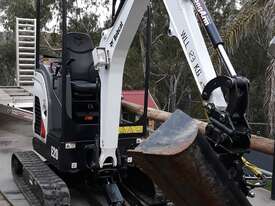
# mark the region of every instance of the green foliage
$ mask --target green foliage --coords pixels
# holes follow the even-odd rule
[[[186,62],[185,57],[178,41],[176,38],[172,38],[167,35],[169,23],[168,16],[164,6],[162,2],[152,2],[152,57],[150,90],[161,108],[168,111],[173,111],[181,105],[185,105],[182,100],[188,95],[192,97],[191,93],[198,93],[190,70]],[[146,15],[139,29],[139,36],[141,56],[144,63],[144,57],[145,51],[144,51],[146,40],[145,29]],[[136,73],[140,73],[144,70],[141,67]]]
[[[271,191],[272,185],[272,181],[270,180],[268,180],[266,185],[265,188],[266,189],[270,191]]]
[[[2,0],[0,6],[0,11],[4,12],[5,14],[0,20],[0,22],[4,25],[5,29],[10,31],[14,31],[15,27],[15,21],[16,21],[15,17],[26,18],[36,18],[36,8],[34,2],[35,1],[25,0]],[[45,26],[46,23],[52,19],[52,15],[51,11],[55,8],[57,3],[53,0],[43,0],[43,5],[41,8],[42,17],[41,22],[42,26]]]
[[[269,63],[265,50],[260,46],[256,40],[258,38],[255,36],[250,36],[240,42],[238,49],[235,49],[234,54],[231,59],[233,63],[238,74],[245,76],[250,80],[250,84],[249,107],[247,112],[248,120],[251,122],[266,122],[266,114],[263,106],[264,104],[265,85],[264,81],[265,75],[265,69]],[[253,132],[263,136],[267,136],[267,126],[260,126],[262,127],[252,125]]]
[[[71,20],[69,24],[69,31],[76,31],[85,33],[89,33],[92,36],[94,43],[98,44],[100,40],[102,28],[100,28],[98,24],[99,18],[99,16],[94,14],[85,14],[80,20],[77,18],[71,18]]]
[[[137,89],[142,89],[144,86],[144,75],[142,71],[142,59],[140,45],[139,47],[138,35],[136,35],[135,40],[134,40],[130,50],[129,51],[125,65],[125,68],[123,80],[124,89],[130,89],[128,90]]]
[[[268,51],[269,42],[274,34],[275,30],[275,18],[274,14],[275,8],[275,2],[272,0],[251,0],[246,2],[238,14],[232,17],[230,22],[223,28],[223,34],[228,51],[234,56],[236,66],[241,67],[241,72],[245,68],[249,68],[248,75],[251,81],[250,95],[251,99],[248,113],[250,121],[257,121],[264,122],[268,121],[270,125],[270,135],[273,136],[275,131],[274,124],[275,117],[274,112],[275,104],[273,92],[275,79],[274,74],[274,63],[271,56]],[[263,109],[263,104],[265,107],[267,114]],[[266,79],[265,76],[265,69],[266,71]]]
[[[8,86],[9,85],[14,85],[15,69],[16,56],[15,47],[15,42],[13,41],[8,41],[4,43],[0,43],[0,74],[1,72],[0,79],[0,85]]]
[[[173,111],[177,108],[181,108],[186,112],[192,114],[197,117],[204,118],[204,112],[197,102],[200,102],[200,96],[192,74],[187,63],[181,47],[177,39],[168,37],[167,35],[169,24],[169,19],[165,7],[161,1],[152,1],[152,13],[153,17],[152,26],[152,68],[150,90],[161,108],[168,111]],[[237,12],[236,4],[236,0],[227,1],[213,0],[211,1],[207,1],[208,7],[213,16],[214,19],[220,28],[227,20],[230,15]],[[144,50],[146,39],[145,31],[146,15],[139,29],[139,38],[135,38],[135,41],[139,41],[140,43],[134,43],[131,49],[141,53],[141,60],[144,62]],[[143,65],[137,64],[134,67],[128,68],[129,64],[126,64],[126,71],[127,81],[125,84],[128,88],[130,83],[132,83],[133,88],[136,88],[137,77],[143,70],[144,63]],[[130,50],[130,55],[137,59],[138,54],[134,56]],[[206,37],[206,39],[208,44],[210,43]],[[128,57],[128,62],[132,60]],[[132,72],[128,76],[128,71]],[[138,46],[141,48],[133,48]]]

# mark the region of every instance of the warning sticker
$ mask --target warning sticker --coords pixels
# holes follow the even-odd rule
[[[123,126],[119,127],[119,134],[132,134],[143,133],[143,126]]]

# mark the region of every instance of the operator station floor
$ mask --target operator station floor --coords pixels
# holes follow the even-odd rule
[[[18,151],[24,151],[32,149],[31,143],[32,131],[32,123],[1,114],[0,115],[0,206],[29,206],[29,205],[22,194],[18,189],[12,179],[10,163],[12,153]],[[250,199],[251,204],[254,206],[275,206],[275,201],[270,201],[270,192],[263,189],[256,189],[256,198]],[[90,201],[86,199],[80,194],[76,191],[72,191],[72,206],[84,206],[93,205]],[[6,201],[7,198],[11,204]]]

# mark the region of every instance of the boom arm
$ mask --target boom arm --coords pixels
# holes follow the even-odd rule
[[[191,0],[178,0],[174,1],[168,0],[164,0],[165,6],[170,18],[170,23],[169,34],[178,38],[194,77],[199,90],[201,94],[205,86],[210,80],[216,78],[216,74],[204,41],[194,12],[194,7]],[[215,90],[209,100],[209,102],[215,103],[216,107],[223,109],[226,108],[226,103],[224,99],[223,95],[220,89]]]
[[[121,95],[124,65],[129,48],[147,7],[149,0],[126,0],[123,6],[113,25],[113,27],[103,32],[102,39],[99,47],[93,51],[95,66],[99,71],[101,82],[101,98],[100,141],[101,153],[99,163],[102,168],[107,160],[111,159],[113,166],[117,165],[116,151],[118,142],[118,132],[120,115]],[[215,81],[218,79],[213,66],[199,27],[194,9],[195,7],[209,33],[214,28],[214,35],[216,27],[208,26],[210,20],[204,10],[205,6],[203,0],[163,0],[165,6],[170,18],[170,26],[169,35],[177,37],[184,52],[197,84],[199,90],[204,98],[205,102],[212,105],[219,111],[226,111],[227,107],[224,97],[219,85],[220,82],[227,83],[232,80],[226,78],[221,81]],[[216,47],[218,48],[223,59],[231,76],[235,76],[236,74],[220,42],[216,42]],[[213,36],[211,39],[214,44],[215,40]],[[237,100],[234,109],[239,102]]]
[[[118,141],[118,132],[120,116],[121,96],[123,76],[124,66],[128,51],[147,7],[149,0],[127,0],[124,4],[113,26],[109,29],[103,32],[99,48],[94,49],[94,56],[95,64],[99,70],[99,72],[101,83],[101,99],[100,132],[100,143],[101,151],[99,163],[102,168],[107,160],[111,160],[113,165],[116,166],[117,162],[116,152]],[[108,63],[108,65],[103,65],[99,63],[100,57],[100,48],[104,48],[107,60],[104,58]]]

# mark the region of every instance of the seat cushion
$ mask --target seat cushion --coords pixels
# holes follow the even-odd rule
[[[93,83],[95,84],[98,73],[94,68],[94,65],[92,52],[94,47],[91,38],[88,34],[80,33],[69,33],[64,37],[65,41],[65,53],[64,57],[66,64],[67,62],[66,68],[66,72],[67,70],[70,74],[71,81],[85,81]]]
[[[87,92],[95,90],[97,88],[97,84],[95,83],[93,83],[85,81],[71,81],[72,88],[74,91],[83,92]]]

